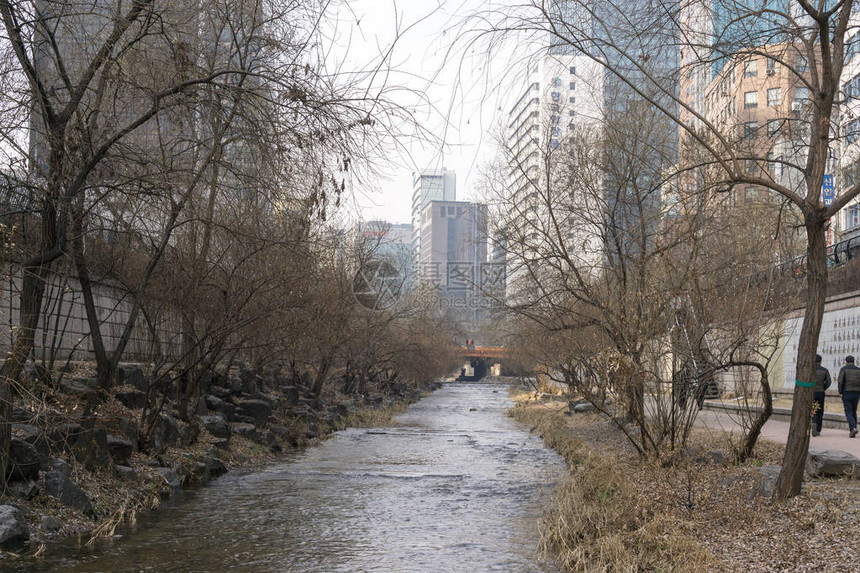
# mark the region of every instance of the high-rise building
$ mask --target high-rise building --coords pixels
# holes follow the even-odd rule
[[[482,280],[485,276],[487,262],[487,206],[483,204],[457,201],[431,201],[422,210],[420,222],[421,245],[420,276],[423,283],[435,287],[440,306],[447,310],[450,317],[460,323],[464,330],[475,332],[481,319],[482,301],[488,298],[482,294]]]
[[[854,14],[852,18],[852,24],[849,28],[849,35],[845,42],[846,51],[845,60],[841,82],[844,99],[840,112],[842,119],[840,138],[840,167],[835,176],[835,193],[848,188],[860,181],[860,56],[860,14]],[[835,240],[842,241],[860,237],[860,198],[856,198],[847,205],[834,220],[837,235]]]
[[[677,91],[678,43],[669,27],[654,26],[655,19],[647,16],[654,3],[631,1],[630,10],[622,14],[613,3],[595,3],[586,10],[582,2],[558,0],[547,4],[552,31],[547,38],[547,49],[530,67],[518,99],[509,114],[507,141],[509,167],[508,202],[515,215],[508,233],[516,238],[507,241],[509,296],[517,291],[522,263],[540,258],[541,235],[564,244],[564,258],[599,272],[598,266],[612,261],[603,239],[622,247],[621,253],[638,249],[629,244],[637,236],[634,227],[653,223],[641,220],[643,202],[634,189],[653,188],[659,182],[622,180],[626,175],[594,170],[587,189],[568,189],[563,197],[554,191],[557,157],[570,165],[573,154],[566,154],[565,148],[599,146],[605,140],[607,154],[628,153],[628,148],[613,148],[607,133],[633,132],[640,128],[629,112],[644,113],[646,99],[671,111],[675,105],[673,97]],[[676,162],[677,135],[653,132],[637,133],[640,165],[648,163],[659,176],[663,166]],[[659,207],[659,191],[646,199],[646,208]],[[580,154],[578,168],[584,170],[595,158]],[[550,220],[550,212],[564,213],[561,229],[553,228],[560,220]],[[654,109],[652,117],[662,113]]]
[[[413,174],[412,213],[412,225],[413,229],[412,248],[414,261],[418,263],[422,258],[421,231],[421,217],[424,209],[430,201],[456,201],[456,175],[454,171],[450,171],[443,167],[439,170],[426,169]]]

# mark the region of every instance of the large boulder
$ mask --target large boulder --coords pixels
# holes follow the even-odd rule
[[[221,414],[225,421],[232,422],[237,410],[236,406],[215,395],[207,395],[205,398],[206,404],[208,409],[217,413]]]
[[[209,433],[218,438],[225,438],[229,439],[230,433],[229,427],[225,419],[219,415],[200,416],[200,423]]]
[[[285,401],[287,407],[293,407],[298,405],[300,396],[300,387],[292,385],[294,386],[285,386],[279,389]]]
[[[178,423],[175,418],[167,414],[161,413],[156,419],[152,430],[149,436],[149,447],[154,451],[160,451],[169,446],[175,445],[182,439],[182,433]]]
[[[45,474],[44,479],[44,488],[46,494],[57,499],[66,506],[76,509],[89,516],[94,516],[95,514],[93,507],[89,499],[81,489],[67,477],[59,472],[53,471]]]
[[[29,539],[29,530],[27,526],[26,521],[20,509],[9,505],[0,505],[0,549],[7,551],[19,552],[24,549]]]
[[[107,447],[113,462],[115,465],[126,466],[130,466],[131,456],[134,450],[134,446],[131,441],[112,435],[107,435]]]
[[[828,477],[852,477],[856,479],[860,479],[860,459],[849,453],[841,451],[817,449],[818,448],[809,448],[808,453],[805,471],[808,476],[815,477],[825,476]]]
[[[74,454],[76,459],[90,469],[97,469],[110,467],[111,463],[111,455],[108,447],[107,434],[105,428],[94,428],[89,430],[85,430],[78,439],[74,449]]]
[[[13,424],[12,429],[13,436],[20,438],[24,442],[34,446],[40,455],[41,469],[45,471],[50,470],[50,446],[46,436],[43,431],[35,426],[24,424]]]
[[[161,476],[165,484],[174,490],[180,489],[182,486],[182,479],[173,469],[161,467],[156,469],[157,473]]]
[[[264,425],[268,419],[271,413],[271,406],[267,401],[256,399],[248,399],[246,400],[241,400],[237,402],[238,414],[252,418],[255,425],[260,426]]]
[[[232,429],[233,433],[248,439],[256,442],[260,440],[260,437],[256,427],[252,424],[239,423],[233,424]]]
[[[71,451],[77,443],[80,438],[85,432],[84,428],[79,423],[66,423],[58,426],[51,430],[49,437],[55,448],[61,451]]]
[[[758,472],[760,475],[752,489],[747,493],[747,499],[751,500],[757,497],[772,498],[775,492],[776,482],[782,466],[771,465],[758,468]]]
[[[148,381],[140,365],[136,364],[124,364],[119,366],[117,374],[119,385],[130,385],[142,392],[146,392],[148,388]]]
[[[146,404],[146,394],[140,390],[134,389],[127,391],[120,391],[115,394],[116,399],[126,407],[132,410],[136,410],[144,408]]]
[[[11,441],[9,456],[9,465],[7,470],[7,474],[10,479],[14,481],[23,481],[38,480],[41,463],[41,457],[36,447],[23,441],[19,438],[13,437]]]

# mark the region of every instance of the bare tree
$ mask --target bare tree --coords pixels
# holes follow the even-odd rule
[[[823,314],[827,278],[826,255],[826,231],[829,220],[860,192],[860,184],[850,184],[827,206],[821,200],[822,185],[840,129],[837,105],[847,97],[840,87],[854,2],[850,0],[815,4],[805,1],[757,5],[731,0],[714,4],[693,1],[636,3],[598,2],[573,0],[554,2],[528,2],[502,12],[481,15],[490,26],[489,35],[525,33],[556,46],[565,47],[597,64],[633,98],[638,99],[677,125],[684,138],[696,143],[708,158],[702,166],[720,173],[723,191],[747,185],[765,190],[795,208],[802,222],[808,268],[806,310],[800,337],[791,428],[776,494],[781,499],[799,494],[808,443],[816,347]],[[677,79],[701,70],[738,69],[755,56],[769,59],[788,71],[795,85],[808,88],[809,98],[800,103],[802,113],[788,113],[780,119],[794,128],[790,137],[797,152],[784,154],[778,162],[788,174],[780,179],[760,169],[747,169],[750,162],[762,166],[774,161],[760,146],[756,151],[738,142],[751,137],[764,137],[757,126],[745,121],[728,105],[729,121],[721,122],[687,93],[680,93]],[[704,19],[705,26],[691,26],[686,10],[693,9]],[[734,83],[734,101],[743,96]],[[781,51],[772,49],[776,44],[788,47]],[[664,60],[655,68],[654,60]]]
[[[201,11],[198,2],[75,0],[36,0],[0,3],[6,52],[1,67],[4,153],[20,163],[27,157],[29,171],[15,182],[29,195],[36,238],[15,253],[23,275],[20,319],[5,367],[0,420],[9,421],[10,390],[33,351],[47,279],[53,265],[71,248],[81,281],[102,384],[108,386],[143,306],[147,290],[167,251],[180,247],[190,250],[199,288],[219,255],[209,242],[215,227],[225,221],[214,212],[243,201],[262,211],[289,208],[297,201],[319,215],[338,201],[349,176],[376,143],[376,134],[387,128],[391,106],[380,89],[370,94],[366,85],[349,85],[340,79],[362,80],[356,75],[327,73],[319,36],[326,4],[301,0],[212,1]],[[126,265],[127,275],[106,275],[127,288],[132,312],[113,348],[100,336],[101,323],[93,300],[90,275],[100,235],[125,236],[137,265]],[[8,451],[9,423],[0,424],[0,452]],[[20,135],[26,126],[30,141]]]

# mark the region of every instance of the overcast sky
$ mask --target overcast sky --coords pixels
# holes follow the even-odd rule
[[[485,0],[442,0],[439,4],[409,0],[349,0],[350,11],[342,8],[338,14],[338,35],[341,46],[349,40],[349,49],[343,57],[345,66],[365,66],[393,43],[399,28],[401,35],[395,44],[391,62],[393,71],[388,80],[389,85],[403,86],[424,94],[432,105],[420,104],[417,96],[406,91],[398,92],[403,104],[415,109],[420,123],[440,140],[434,142],[408,138],[399,138],[400,151],[383,170],[384,176],[355,189],[353,210],[366,220],[381,219],[394,223],[410,222],[412,173],[420,169],[445,167],[457,173],[457,200],[476,200],[480,169],[487,162],[495,148],[493,137],[502,110],[507,110],[501,74],[507,60],[503,54],[494,54],[492,66],[495,70],[487,69],[486,54],[480,49],[465,53],[455,45],[455,53],[449,53],[465,18],[487,4]]]

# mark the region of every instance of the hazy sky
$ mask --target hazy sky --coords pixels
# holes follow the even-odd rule
[[[388,85],[405,87],[425,95],[429,103],[420,103],[418,93],[398,92],[398,101],[416,111],[416,118],[439,141],[399,138],[400,151],[384,169],[384,177],[355,189],[354,208],[365,220],[382,219],[395,223],[410,222],[412,173],[420,169],[445,167],[457,173],[457,200],[475,200],[480,170],[495,148],[493,137],[502,110],[507,109],[501,75],[505,67],[505,55],[496,53],[488,71],[486,54],[482,48],[465,50],[465,44],[453,44],[456,38],[463,38],[461,31],[464,18],[485,6],[487,0],[444,0],[437,3],[411,0],[349,0],[350,10],[339,10],[338,38],[341,46],[349,39],[349,49],[343,57],[344,67],[363,66],[391,46],[400,31],[391,59],[392,72],[387,79]]]

